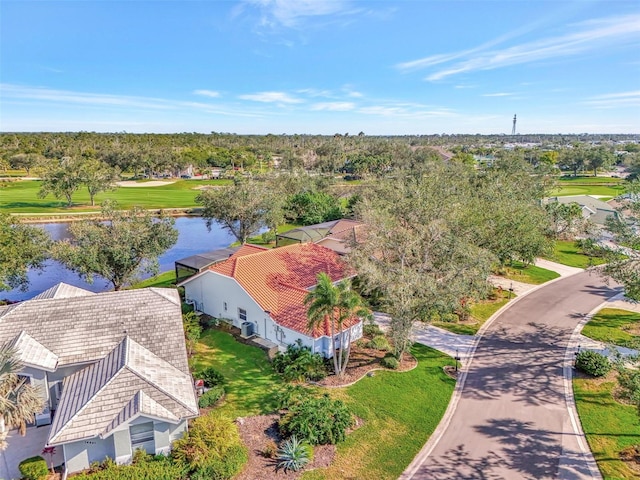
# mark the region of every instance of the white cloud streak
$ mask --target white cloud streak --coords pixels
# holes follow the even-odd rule
[[[349,2],[340,0],[246,0],[245,4],[260,8],[262,12],[261,24],[264,26],[269,26],[273,27],[279,25],[291,28],[296,27],[304,20],[311,17],[326,16],[343,13],[350,10]]]
[[[595,96],[585,101],[584,104],[597,108],[607,109],[608,108],[618,108],[623,107],[636,108],[640,107],[640,90],[636,91],[614,93]]]
[[[205,96],[207,97],[216,98],[220,97],[220,92],[216,91],[209,90],[203,89],[199,89],[201,90],[196,90],[192,92],[196,95]]]
[[[513,93],[503,92],[500,92],[496,93],[484,94],[481,96],[486,97],[506,97],[514,95]]]
[[[452,53],[435,55],[396,65],[401,70],[411,70],[429,68],[437,65],[448,64],[442,68],[428,75],[425,79],[429,81],[436,81],[464,73],[483,70],[491,70],[516,65],[576,55],[594,51],[602,51],[613,46],[630,45],[640,42],[640,14],[632,14],[592,20],[570,26],[574,31],[566,34],[537,40],[501,49],[488,50],[491,46],[504,42],[504,36],[474,48]]]
[[[21,86],[10,84],[0,84],[0,95],[4,101],[13,100],[49,103],[66,106],[88,106],[104,108],[109,107],[124,109],[151,110],[197,110],[207,113],[214,114],[253,117],[258,115],[251,112],[244,112],[233,109],[225,109],[218,106],[200,102],[189,102],[163,99],[151,97],[125,96],[96,93],[78,92],[40,87]]]
[[[260,92],[253,94],[249,94],[239,95],[240,99],[253,101],[267,103],[296,104],[299,103],[303,103],[303,100],[292,96],[284,92],[270,91],[265,92]]]
[[[322,103],[318,103],[311,105],[311,110],[316,111],[350,111],[355,109],[356,105],[351,102],[324,102]]]

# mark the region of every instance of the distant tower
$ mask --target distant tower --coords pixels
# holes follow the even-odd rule
[[[516,133],[516,120],[517,122],[516,114],[514,114],[513,121],[513,123],[511,135],[515,135]]]

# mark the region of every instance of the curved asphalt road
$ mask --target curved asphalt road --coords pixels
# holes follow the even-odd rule
[[[598,275],[585,272],[552,283],[533,292],[519,300],[495,319],[478,344],[456,409],[447,428],[426,459],[418,457],[401,478],[417,480],[483,479],[582,479],[599,478],[597,471],[593,474],[579,446],[578,438],[572,426],[565,398],[562,366],[567,346],[573,330],[584,316],[617,292],[605,285]]]

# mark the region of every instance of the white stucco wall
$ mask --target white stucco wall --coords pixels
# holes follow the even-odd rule
[[[92,462],[101,462],[108,456],[118,463],[127,463],[131,461],[132,452],[129,426],[154,421],[155,454],[168,454],[170,450],[172,441],[182,437],[187,428],[187,420],[174,424],[152,419],[144,416],[140,416],[114,430],[111,435],[103,439],[96,437],[63,445],[64,456],[67,470],[71,473],[88,468]]]
[[[107,456],[114,459],[115,455],[113,445],[113,439],[111,436],[101,440],[98,436],[88,440],[84,440],[63,445],[63,449],[66,468],[69,473],[76,472],[88,468],[91,463],[103,461]]]
[[[225,318],[233,321],[233,325],[240,328],[241,322],[238,316],[238,309],[241,308],[247,311],[247,321],[254,322],[254,333],[259,336],[277,344],[283,352],[287,345],[295,343],[299,340],[314,352],[329,357],[333,354],[331,342],[327,336],[316,339],[291,329],[276,324],[262,309],[259,305],[234,279],[212,272],[207,272],[193,279],[184,285],[186,299],[195,301],[203,312],[217,318]],[[362,321],[352,327],[351,340],[352,342],[362,337]]]
[[[241,322],[239,315],[239,308],[246,310],[247,314],[247,321],[254,323],[254,333],[263,338],[277,343],[276,336],[275,323],[262,309],[258,304],[234,279],[211,272],[207,272],[184,285],[186,299],[196,301],[203,312],[214,317],[232,320],[234,326],[240,328]]]

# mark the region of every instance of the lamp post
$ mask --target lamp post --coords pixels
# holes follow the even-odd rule
[[[579,344],[576,351],[574,353],[575,358],[574,359],[574,368],[577,361],[577,358],[580,353],[581,349],[581,345]]]
[[[514,289],[513,284],[513,282],[510,283],[509,294],[509,299],[511,299],[513,294]]]
[[[457,374],[458,370],[458,363],[460,359],[459,354],[459,352],[457,348],[456,350],[456,354],[454,358],[455,360],[455,371]]]

